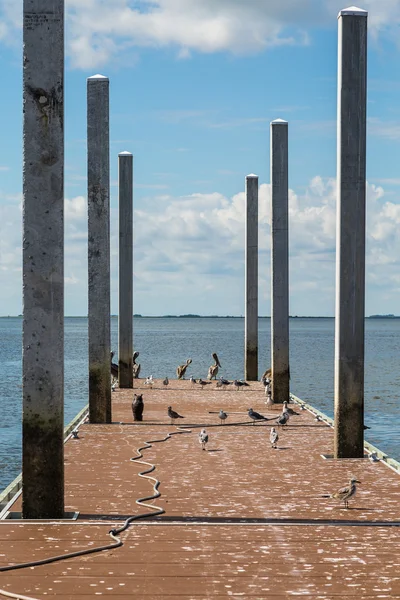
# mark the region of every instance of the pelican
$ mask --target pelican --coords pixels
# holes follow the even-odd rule
[[[187,359],[185,364],[178,366],[176,372],[178,380],[179,379],[184,379],[185,374],[188,366],[192,363],[192,359],[190,358],[188,359]]]
[[[218,357],[216,353],[212,353],[212,357],[214,360],[214,365],[209,366],[208,372],[207,379],[212,380],[213,378],[216,379],[216,376],[218,372],[218,368],[221,367]]]
[[[139,355],[139,351],[135,351],[133,355],[132,362],[133,379],[134,378],[139,378],[140,371],[141,367],[141,365],[136,363],[136,360]]]
[[[112,360],[114,356],[114,351],[111,351],[110,354],[111,371],[111,375],[116,378],[118,379],[118,366],[117,364],[112,362]]]

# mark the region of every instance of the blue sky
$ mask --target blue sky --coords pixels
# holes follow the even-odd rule
[[[134,256],[134,311],[144,314],[244,314],[244,178],[249,172],[260,175],[260,257],[259,261],[260,315],[270,314],[270,252],[269,122],[277,117],[289,120],[290,248],[290,313],[300,315],[334,315],[335,228],[337,12],[346,6],[334,0],[201,0],[152,0],[72,0],[66,3],[65,151],[65,311],[67,315],[87,314],[86,210],[86,78],[98,72],[110,77],[111,188],[112,312],[117,312],[118,282],[118,252],[117,154],[126,149],[134,154],[135,251]],[[359,6],[369,10],[367,206],[367,313],[399,313],[400,277],[399,263],[400,185],[400,49],[396,34],[400,21],[400,0],[369,0]],[[21,30],[22,1],[0,0],[0,64],[4,91],[0,98],[0,261],[0,315],[22,312],[21,255],[22,123],[22,53]]]

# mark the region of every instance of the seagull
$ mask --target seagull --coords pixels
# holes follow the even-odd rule
[[[368,456],[369,460],[372,462],[379,462],[380,460],[377,455],[377,452],[370,452]]]
[[[254,425],[256,420],[265,420],[265,421],[269,420],[269,419],[258,413],[251,408],[249,408],[248,411],[248,415],[253,421],[253,425]]]
[[[154,382],[153,377],[151,374],[150,377],[146,377],[145,384],[145,385],[149,385],[151,388],[152,389]]]
[[[178,366],[176,372],[178,380],[179,379],[184,379],[185,374],[188,367],[192,362],[192,359],[190,358],[186,360],[185,364]]]
[[[290,416],[295,415],[299,416],[299,414],[290,407],[288,407],[288,402],[286,401],[284,401],[283,406],[283,413],[288,413]]]
[[[278,433],[274,427],[273,426],[270,432],[270,439],[271,447],[273,448],[277,448],[277,443],[279,439],[279,437]]]
[[[191,383],[193,385],[197,383],[196,379],[195,379],[192,375],[189,380]]]
[[[211,383],[211,381],[203,381],[201,378],[200,380],[199,378],[198,383],[201,387],[202,390],[206,385],[212,384]]]
[[[274,404],[274,402],[273,402],[271,393],[270,392],[267,396],[266,403],[267,406],[273,406]]]
[[[175,411],[173,410],[171,406],[169,406],[168,409],[168,415],[171,419],[171,424],[173,424],[173,421],[178,418],[185,418]]]
[[[227,419],[228,415],[228,414],[221,409],[219,412],[219,418],[221,422],[221,426],[226,419]]]
[[[336,492],[327,497],[339,500],[344,502],[345,508],[348,508],[348,500],[356,494],[357,489],[355,483],[362,483],[353,476],[349,481],[349,485],[340,489]]]
[[[112,380],[111,391],[114,392],[118,386],[118,380],[113,377],[112,376]]]
[[[216,383],[216,387],[218,388],[222,388],[223,386],[223,384],[219,379]]]
[[[265,395],[271,394],[271,384],[269,383],[268,382],[265,386]]]
[[[249,386],[249,384],[248,383],[244,381],[234,379],[233,384],[236,388],[237,392],[241,387],[245,386]]]
[[[169,381],[168,377],[165,377],[164,381],[163,379],[163,384],[164,386],[168,386],[169,385]]]
[[[202,429],[200,433],[199,434],[199,443],[200,443],[202,447],[202,451],[206,449],[206,445],[208,441],[208,435],[205,429]]]
[[[79,439],[79,434],[78,436],[79,430],[77,428],[71,431],[73,439]]]
[[[212,378],[216,379],[216,376],[218,372],[218,368],[221,367],[218,357],[216,353],[212,353],[212,357],[214,360],[214,365],[209,366],[207,378],[212,381]]]
[[[289,414],[288,412],[284,412],[276,419],[276,423],[281,426],[285,426],[287,423],[289,419]]]

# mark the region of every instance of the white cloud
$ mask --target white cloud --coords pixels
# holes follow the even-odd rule
[[[73,67],[85,69],[94,69],[115,61],[124,62],[129,54],[129,64],[136,60],[133,48],[174,48],[178,59],[189,59],[192,52],[212,53],[217,52],[228,52],[239,54],[259,52],[269,47],[309,43],[309,31],[313,26],[335,24],[337,12],[344,6],[342,0],[252,0],[248,2],[240,0],[67,0],[67,48]],[[363,7],[369,10],[369,26],[373,34],[393,32],[393,36],[397,35],[397,27],[400,22],[400,0],[364,0]],[[16,44],[15,30],[21,28],[22,3],[11,0],[0,0],[0,41]]]
[[[215,192],[206,194],[196,193],[185,196],[157,195],[148,197],[142,207],[134,212],[134,274],[135,312],[146,314],[168,314],[192,312],[204,314],[244,314],[244,232],[245,194],[241,191],[231,197]],[[291,189],[289,194],[290,284],[292,314],[334,314],[336,207],[336,181],[315,176],[301,195]],[[400,224],[400,202],[387,201],[383,187],[367,184],[367,312],[396,312],[399,288]],[[86,314],[87,298],[87,205],[83,195],[65,200],[65,290],[67,314]],[[21,207],[13,201],[0,208],[0,286],[5,292],[0,299],[0,315],[21,310]],[[269,314],[270,274],[270,184],[261,184],[259,195],[259,238],[260,314]],[[118,211],[111,209],[111,259],[113,312],[117,312],[118,260]]]

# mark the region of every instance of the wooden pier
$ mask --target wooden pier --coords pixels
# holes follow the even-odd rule
[[[240,391],[217,389],[215,382],[202,389],[188,381],[171,381],[166,389],[159,380],[151,390],[140,380],[134,380],[134,389],[113,392],[113,424],[81,425],[77,439],[71,438],[65,445],[66,511],[79,514],[77,519],[49,522],[8,519],[0,521],[0,567],[34,561],[115,543],[108,531],[121,527],[130,516],[151,513],[150,509],[135,503],[137,499],[154,495],[153,481],[138,475],[150,467],[132,459],[148,440],[163,440],[142,451],[142,461],[156,465],[150,476],[159,480],[160,497],[147,503],[165,510],[162,515],[132,522],[117,538],[124,542],[120,547],[37,566],[0,573],[0,588],[12,596],[0,593],[0,598],[17,598],[82,600],[103,595],[122,600],[147,598],[155,600],[227,598],[231,597],[280,599],[298,596],[314,599],[400,598],[400,555],[398,549],[400,518],[400,474],[382,462],[371,462],[368,458],[333,460],[333,429],[309,412],[292,405],[299,412],[279,434],[278,450],[270,448],[269,435],[274,420],[252,424],[246,413],[249,406],[270,418],[278,416],[282,406],[266,407],[262,383],[255,382]],[[347,484],[352,474],[361,482],[348,510],[327,495]],[[131,409],[132,393],[144,393],[144,422],[133,423]],[[202,451],[197,436],[203,424],[210,435],[206,453]],[[186,417],[171,425],[167,413],[168,405]],[[229,414],[225,424],[220,426],[217,412],[222,408]],[[183,433],[166,436],[177,431],[177,425],[189,428]],[[10,510],[21,510],[19,498]]]

